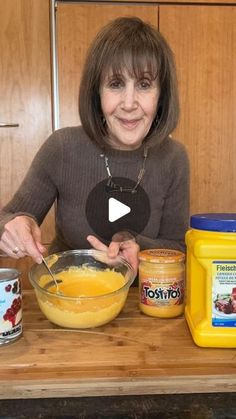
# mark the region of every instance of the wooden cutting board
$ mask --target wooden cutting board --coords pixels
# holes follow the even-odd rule
[[[50,323],[40,311],[33,290],[24,290],[23,303],[24,334],[20,339],[14,343],[0,347],[0,399],[29,398],[70,397],[104,395],[121,395],[175,393],[236,392],[236,349],[213,349],[196,347],[193,341],[184,318],[168,319],[151,318],[140,313],[138,307],[138,290],[133,288],[129,293],[125,307],[120,315],[109,324],[94,329],[80,330],[63,329]]]

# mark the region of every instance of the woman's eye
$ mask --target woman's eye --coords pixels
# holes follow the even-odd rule
[[[148,80],[140,80],[139,82],[139,86],[140,88],[145,90],[151,87],[151,82]]]
[[[114,80],[109,83],[109,87],[112,89],[117,89],[121,87],[122,86],[122,82],[119,80]]]

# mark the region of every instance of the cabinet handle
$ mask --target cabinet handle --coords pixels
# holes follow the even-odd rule
[[[19,127],[19,124],[17,123],[1,123],[0,121],[0,128],[9,127]]]

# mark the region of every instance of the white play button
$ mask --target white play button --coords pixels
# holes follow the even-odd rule
[[[111,242],[116,234],[122,232],[129,232],[133,236],[141,234],[148,223],[151,214],[149,199],[147,194],[140,184],[138,187],[137,193],[130,193],[118,190],[107,190],[108,182],[106,178],[94,186],[94,187],[88,194],[86,201],[86,217],[89,225],[92,231],[96,235],[107,244]],[[118,185],[133,189],[137,182],[127,178],[118,178],[113,178],[113,182]]]
[[[109,222],[113,222],[121,218],[127,214],[131,212],[131,208],[114,198],[109,198],[108,203],[108,216]]]

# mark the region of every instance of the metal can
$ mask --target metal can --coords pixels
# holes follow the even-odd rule
[[[22,332],[22,300],[20,274],[19,270],[8,268],[0,268],[0,345],[7,344],[13,342],[21,336]]]
[[[139,269],[139,281],[140,303],[140,309],[144,314],[155,317],[168,318],[179,316],[183,313],[184,309],[185,268],[184,263],[185,255],[180,251],[169,249],[150,249],[139,252],[139,258],[140,262]]]

